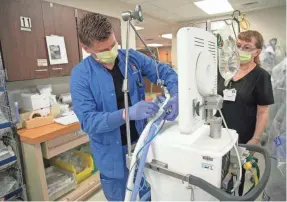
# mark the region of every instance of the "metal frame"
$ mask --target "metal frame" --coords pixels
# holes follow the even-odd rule
[[[126,46],[125,71],[125,75],[122,88],[122,92],[124,93],[125,115],[126,129],[127,142],[128,152],[128,158],[131,158],[132,155],[130,131],[129,115],[128,110],[129,112],[128,94],[129,90],[128,85],[128,69],[129,47],[130,31],[130,27],[133,27],[132,28],[145,47],[152,56],[155,63],[155,67],[157,76],[157,85],[161,87],[163,90],[164,86],[164,82],[160,79],[159,74],[158,68],[155,55],[153,53],[150,49],[146,44],[132,23],[132,20],[137,20],[141,22],[143,21],[142,10],[140,5],[137,5],[134,11],[126,11],[122,13],[122,17],[123,21],[127,22],[126,41]]]
[[[226,25],[230,25],[225,21],[231,20],[233,24],[233,20],[234,21],[237,23],[239,31],[238,29],[238,32],[240,32],[240,24],[237,18],[235,17],[228,17],[230,18],[226,18],[214,20],[208,20],[197,22],[190,22],[186,24],[185,23],[185,27],[189,25],[194,26],[194,25],[203,24],[204,22],[206,30],[207,31],[211,31],[211,23],[214,22],[218,22],[222,21],[226,23]],[[233,25],[232,23],[231,25]]]
[[[265,148],[258,146],[254,145],[250,145],[240,144],[239,146],[245,148],[250,151],[261,153],[264,157],[265,161],[265,169],[264,173],[256,187],[250,191],[250,192],[243,196],[235,196],[231,195],[202,179],[197,177],[190,174],[185,175],[181,173],[168,169],[168,164],[154,160],[150,163],[145,163],[145,167],[154,171],[180,180],[183,182],[188,182],[190,186],[191,184],[198,187],[210,194],[221,201],[254,201],[261,194],[265,187],[268,181],[270,175],[271,169],[270,156],[268,152]]]
[[[18,105],[17,104],[12,108],[9,101],[8,93],[6,89],[6,74],[3,68],[2,57],[1,49],[0,51],[0,90],[1,94],[0,99],[0,109],[4,118],[8,120],[0,124],[0,137],[6,145],[10,145],[14,152],[16,157],[16,161],[11,162],[1,166],[1,172],[6,171],[17,180],[18,184],[18,188],[8,193],[4,194],[4,196],[0,196],[0,199],[7,200],[17,200],[21,199],[27,201],[26,188],[24,181],[23,170],[23,164],[20,140],[17,134],[17,129],[15,124],[19,121]],[[12,111],[11,109],[15,109],[15,120],[13,120]]]

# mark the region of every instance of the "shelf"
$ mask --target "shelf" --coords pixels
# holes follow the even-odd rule
[[[1,123],[0,125],[0,129],[3,129],[8,128],[12,126],[12,123],[11,122],[7,122],[5,123]]]
[[[17,161],[17,157],[16,156],[12,156],[4,160],[0,161],[0,171],[5,169],[11,166]]]
[[[22,129],[18,130],[18,133],[22,142],[24,142],[27,144],[32,144],[32,145],[41,143],[46,141],[51,140],[64,134],[67,134],[73,132],[79,131],[81,128],[79,123],[76,123],[65,126],[60,124],[54,123],[48,125],[36,128],[30,129]]]
[[[23,194],[23,192],[25,189],[23,185],[22,187],[18,188],[15,190],[9,193],[4,196],[1,196],[0,199],[1,201],[5,201],[12,200],[12,198],[14,202],[16,198],[17,199],[22,192]]]
[[[86,143],[89,142],[89,136],[84,134],[85,135],[80,135],[76,132],[72,133],[71,133],[61,136],[60,136],[51,140],[45,141],[47,142],[42,143],[42,149],[43,157],[47,159],[49,159],[58,155],[74,148],[78,146]]]
[[[96,193],[101,187],[100,179],[100,175],[98,171],[91,176],[79,184],[77,188],[61,198],[58,199],[58,201],[84,201],[88,199]]]

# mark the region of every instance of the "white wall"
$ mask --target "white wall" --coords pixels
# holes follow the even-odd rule
[[[252,30],[256,30],[260,32],[263,36],[263,37],[266,43],[267,42],[272,38],[276,37],[281,46],[285,51],[286,49],[286,7],[282,6],[284,7],[279,7],[262,10],[261,11],[251,12],[247,13],[246,18],[250,21]]]
[[[44,0],[46,1],[59,4],[68,6],[93,12],[100,13],[109,16],[115,17],[121,19],[121,15],[123,11],[129,10],[133,10],[134,8],[127,4],[121,2],[117,0]],[[33,87],[37,85],[46,84],[52,84],[53,89],[53,93],[58,94],[65,93],[69,92],[69,76],[65,77],[61,77],[44,79],[31,80],[14,82],[8,82],[7,86],[8,90],[15,90],[24,88]],[[121,28],[122,48],[125,48],[126,44],[126,22],[121,21]],[[129,44],[130,48],[136,49],[136,45],[135,34],[131,28],[130,33],[130,37]]]
[[[263,36],[263,37],[266,43],[267,42],[272,38],[276,37],[281,46],[283,50],[286,50],[286,7],[276,7],[274,8],[270,8],[262,10],[251,12],[246,13],[246,18],[250,21],[251,25],[250,29],[259,31]],[[173,66],[174,64],[177,69],[177,42],[176,33],[178,29],[178,27],[174,27],[173,36],[175,36],[172,40],[172,60]],[[215,18],[220,20],[220,17]],[[204,20],[199,20],[200,22]],[[195,21],[193,22],[197,22],[199,21]],[[226,17],[225,15],[224,18]]]

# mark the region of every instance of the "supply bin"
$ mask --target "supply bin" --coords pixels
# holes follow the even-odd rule
[[[81,182],[90,176],[91,176],[94,169],[94,164],[92,156],[83,152],[74,150],[76,151],[70,151],[70,152],[51,159],[50,162],[51,165],[56,165],[72,173],[76,176],[76,180],[78,184],[79,183]],[[74,165],[70,162],[69,161],[65,155],[72,155],[76,156],[81,159],[84,166],[84,169],[79,171],[78,167]]]
[[[51,166],[47,168],[46,167],[45,172],[48,189],[49,200],[53,201],[54,200],[62,196],[72,190],[76,188],[77,188],[77,183],[74,174],[56,166]]]

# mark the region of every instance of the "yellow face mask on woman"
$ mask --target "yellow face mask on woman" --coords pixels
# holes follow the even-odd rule
[[[242,51],[243,50],[238,50],[240,58],[240,64],[246,64],[250,62],[252,58],[252,52]]]
[[[94,53],[96,56],[98,61],[102,63],[111,64],[113,64],[114,63],[116,58],[117,58],[118,52],[118,43],[116,43],[113,48],[109,51],[106,51],[98,53]]]

